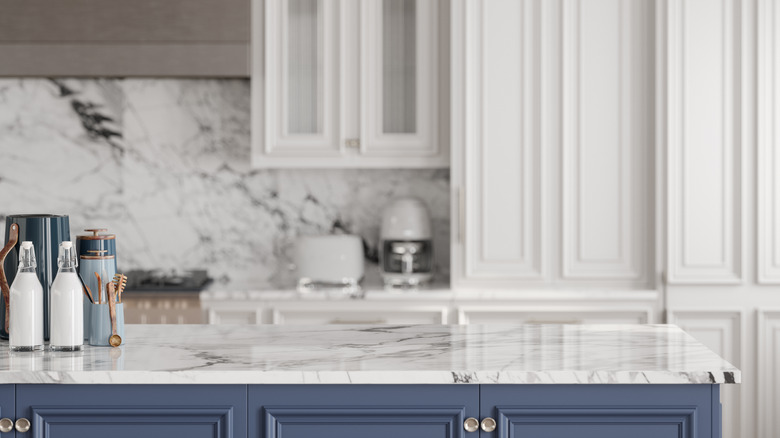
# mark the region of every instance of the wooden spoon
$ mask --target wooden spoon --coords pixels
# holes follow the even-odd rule
[[[0,252],[0,290],[2,291],[2,295],[5,302],[5,331],[7,334],[9,330],[10,304],[9,302],[10,298],[10,290],[4,270],[4,262],[7,255],[13,248],[17,244],[18,240],[19,227],[18,224],[12,224],[10,228],[9,240]]]
[[[107,297],[109,308],[110,317],[112,329],[112,334],[109,339],[109,344],[113,347],[117,347],[121,345],[122,339],[117,333],[116,306],[116,295],[113,282],[108,282],[107,287]]]

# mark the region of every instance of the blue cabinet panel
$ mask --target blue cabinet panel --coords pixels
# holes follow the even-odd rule
[[[246,438],[246,385],[17,385],[16,418],[29,418],[32,424],[30,431],[24,434],[18,433],[18,437],[51,438],[136,438],[140,437],[151,438],[186,437],[191,438]]]
[[[8,418],[15,421],[15,385],[0,385],[0,418]],[[0,437],[5,438],[14,438],[16,435],[15,431],[0,434]]]
[[[720,438],[720,428],[715,424],[721,420],[716,413],[720,406],[717,385],[481,385],[481,416],[494,418],[497,423],[496,431],[489,433],[482,432],[480,438],[513,438],[517,437],[560,438]]]
[[[398,438],[464,438],[463,422],[467,417],[478,416],[479,387],[475,385],[255,385],[249,387],[249,436],[255,438]]]

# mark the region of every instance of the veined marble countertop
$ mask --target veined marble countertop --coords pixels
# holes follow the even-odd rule
[[[398,384],[506,383],[511,384],[625,383],[630,384],[691,383],[740,383],[740,371],[674,325],[509,325],[308,326],[128,325],[123,345],[119,348],[86,346],[84,351],[75,353],[50,352],[10,353],[6,341],[0,344],[0,383],[245,384],[333,384],[337,383]]]

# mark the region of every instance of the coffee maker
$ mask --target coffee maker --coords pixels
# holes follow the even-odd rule
[[[387,206],[383,213],[382,224],[380,234],[380,249],[379,254],[381,274],[386,287],[397,288],[404,288],[415,287],[430,281],[433,274],[433,253],[431,224],[427,208],[422,201],[416,198],[409,197],[397,199]]]

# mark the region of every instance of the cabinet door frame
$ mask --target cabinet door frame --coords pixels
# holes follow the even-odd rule
[[[360,114],[361,124],[361,153],[367,156],[405,157],[412,156],[434,156],[440,153],[439,136],[438,110],[439,96],[437,83],[439,67],[437,56],[439,39],[438,0],[415,1],[416,15],[415,103],[416,113],[416,133],[383,133],[384,102],[383,95],[384,72],[382,66],[384,55],[382,1],[365,1],[360,4],[361,16],[360,24],[361,46],[361,109]]]
[[[313,424],[337,424],[349,421],[358,424],[396,424],[443,425],[447,431],[447,438],[464,438],[463,423],[467,417],[479,417],[479,385],[356,385],[352,384],[304,385],[248,385],[249,436],[259,438],[277,438],[279,427],[291,422]]]
[[[342,151],[339,118],[342,105],[340,98],[340,39],[339,18],[340,2],[334,2],[325,7],[323,2],[319,2],[317,19],[320,33],[317,37],[319,55],[318,66],[321,70],[322,77],[318,82],[318,112],[321,119],[321,132],[310,134],[289,133],[289,99],[287,94],[289,82],[288,44],[289,16],[284,9],[290,4],[283,0],[266,0],[264,11],[255,11],[264,14],[265,86],[265,98],[262,103],[264,108],[264,119],[263,152],[269,156],[296,156],[302,154],[311,157],[332,157],[341,155]]]
[[[50,424],[61,424],[84,425],[91,424],[112,427],[119,424],[196,424],[213,427],[215,435],[224,438],[246,438],[247,419],[246,414],[246,385],[159,385],[155,384],[121,385],[82,384],[73,385],[52,384],[16,384],[16,418],[28,418],[31,423],[31,436],[36,437],[51,436]]]
[[[594,424],[635,424],[639,427],[649,424],[669,424],[678,425],[681,438],[721,438],[720,386],[716,384],[568,384],[533,385],[480,385],[480,418],[492,417],[497,423],[495,431],[488,433],[480,431],[480,438],[514,438],[512,431],[514,424],[547,424],[554,425],[565,423],[577,425]]]

